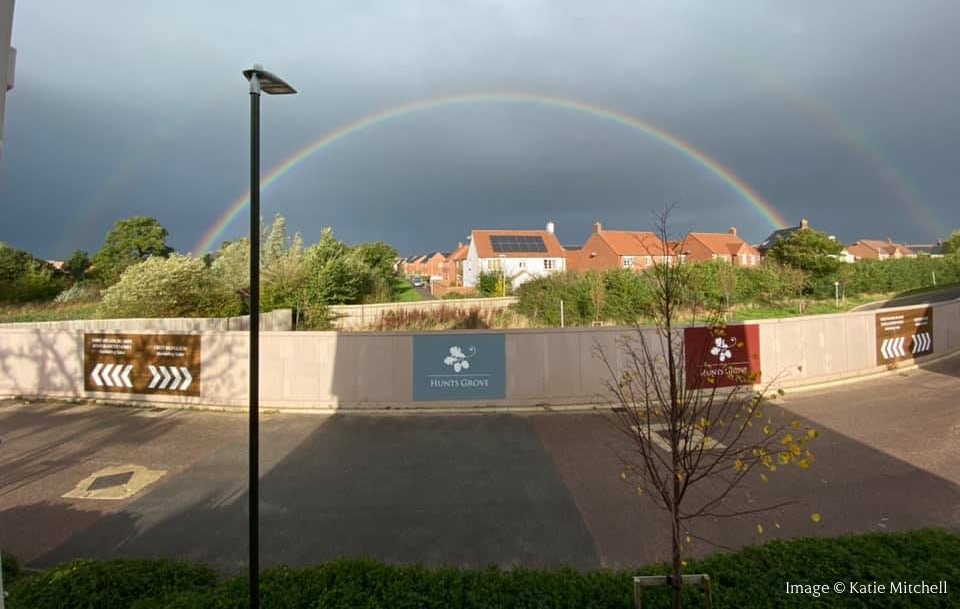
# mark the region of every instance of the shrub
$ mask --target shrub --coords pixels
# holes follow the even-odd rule
[[[168,258],[152,257],[127,269],[116,284],[107,289],[98,312],[102,317],[165,317],[228,316],[241,314],[242,304],[236,295],[223,289],[213,278],[202,259],[174,254]]]
[[[580,572],[568,570],[426,568],[421,566],[393,566],[366,559],[340,559],[306,569],[272,568],[261,575],[261,606],[271,609],[392,609],[595,608],[628,609],[633,607],[632,575],[636,574],[667,574],[670,566],[661,564],[619,571],[603,570]],[[960,579],[960,536],[943,530],[922,530],[903,533],[882,533],[776,541],[688,562],[686,573],[708,573],[713,581],[715,606],[745,608],[792,606],[897,607],[944,607],[957,605],[949,596],[892,594],[829,594],[816,598],[784,595],[784,582],[829,583],[833,582],[948,581],[948,587]],[[10,609],[84,608],[111,609],[241,609],[247,607],[248,585],[244,576],[219,582],[208,569],[170,561],[123,560],[98,563],[79,561],[15,583],[11,588]],[[644,592],[644,606],[669,607],[669,590],[664,586]],[[684,607],[703,607],[704,595],[698,588],[686,587]]]
[[[78,282],[58,294],[54,300],[55,302],[60,303],[94,301],[99,298],[101,291],[98,287],[88,283]]]
[[[2,574],[3,581],[6,586],[9,586],[20,574],[20,567],[19,562],[15,556],[4,551],[0,551],[0,574]]]
[[[211,569],[204,566],[169,560],[118,560],[99,562],[79,560],[65,564],[38,575],[17,581],[10,591],[10,604],[12,608],[33,609],[128,609],[137,599],[164,596],[175,591],[183,593],[212,588],[218,582],[218,575]]]

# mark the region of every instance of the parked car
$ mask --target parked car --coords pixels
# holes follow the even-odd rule
[[[412,285],[415,287],[421,287],[425,284],[424,283],[421,277],[417,276],[412,279]]]

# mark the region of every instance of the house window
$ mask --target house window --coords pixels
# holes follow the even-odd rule
[[[622,259],[622,263],[623,267],[632,267],[634,263],[634,257],[632,256],[624,256]]]
[[[487,266],[489,271],[499,271],[502,267],[500,259],[493,259],[489,260]]]
[[[644,265],[647,266],[651,266],[653,261],[651,256],[645,256],[644,259]]]
[[[522,269],[526,268],[526,262],[525,260],[521,260],[519,261],[518,262],[518,267]]]
[[[555,267],[555,261],[552,259],[544,259],[543,264],[544,262],[544,267],[542,267],[546,270],[554,269]]]

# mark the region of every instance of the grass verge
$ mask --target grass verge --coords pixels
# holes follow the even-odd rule
[[[689,562],[685,572],[709,574],[714,582],[715,606],[747,609],[764,607],[960,607],[960,536],[948,531],[927,529],[904,533],[882,533],[773,542]],[[371,560],[347,559],[303,569],[275,568],[265,571],[261,580],[262,606],[271,609],[327,608],[331,609],[524,608],[633,608],[632,575],[667,573],[668,567],[662,564],[634,570],[581,572],[566,570],[424,568],[420,566],[391,566]],[[219,579],[208,569],[180,562],[127,560],[102,562],[78,561],[15,582],[11,591],[9,609],[228,609],[246,607],[247,583],[243,577]],[[947,582],[947,594],[859,593],[787,594],[786,583],[803,584],[872,583],[890,586],[891,582],[921,583]],[[667,589],[652,589],[644,594],[644,608],[669,607]],[[685,607],[704,607],[702,592],[692,588],[686,591]]]
[[[410,281],[404,278],[397,278],[395,282],[395,288],[397,301],[402,302],[411,302],[418,301],[423,299],[419,291],[414,287]]]

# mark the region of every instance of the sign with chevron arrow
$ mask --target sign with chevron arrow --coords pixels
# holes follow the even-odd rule
[[[201,339],[200,335],[178,334],[146,334],[84,333],[84,390],[93,392],[155,394],[200,396],[201,358]]]
[[[892,311],[881,311],[876,313],[876,320],[877,365],[885,365],[934,353],[933,312],[932,307],[926,306]]]

